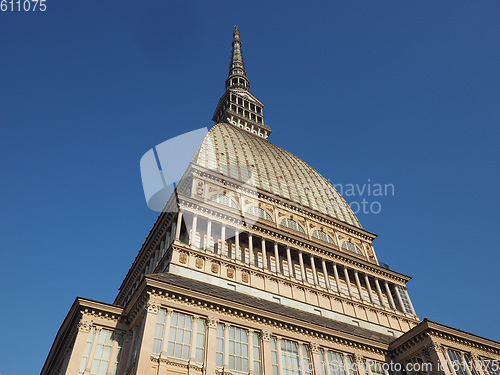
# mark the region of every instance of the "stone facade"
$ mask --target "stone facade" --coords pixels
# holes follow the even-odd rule
[[[426,320],[420,321],[414,310],[406,285],[410,277],[389,269],[378,262],[372,242],[377,236],[365,230],[340,194],[318,173],[300,159],[269,142],[270,127],[264,124],[263,104],[251,94],[242,57],[240,35],[236,28],[233,37],[233,54],[225,91],[214,114],[215,125],[208,134],[139,252],[123,282],[113,305],[77,298],[58,333],[41,374],[147,374],[151,375],[182,374],[261,374],[386,375],[390,373],[405,373],[459,375],[498,375],[495,365],[500,358],[499,343]],[[401,365],[389,368],[382,363]]]

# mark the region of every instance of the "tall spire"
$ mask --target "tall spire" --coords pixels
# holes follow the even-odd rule
[[[237,25],[236,25],[233,33],[232,52],[231,60],[228,78],[226,81],[226,89],[235,88],[240,88],[244,89],[249,90],[250,86],[249,80],[246,76],[245,68],[241,48],[242,44],[240,38],[239,30]]]
[[[254,96],[249,92],[250,82],[246,76],[246,72],[242,54],[240,35],[237,25],[233,32],[232,51],[231,60],[228,77],[225,84],[226,91],[220,99],[212,119],[215,123],[224,122],[237,126],[251,133],[266,139],[271,134],[271,129],[264,124],[263,111],[264,104],[262,103]]]

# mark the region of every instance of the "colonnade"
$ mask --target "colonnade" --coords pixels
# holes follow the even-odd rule
[[[414,314],[414,310],[407,292],[405,288],[378,277],[359,271],[328,259],[304,252],[300,249],[292,248],[288,245],[246,232],[241,232],[236,228],[193,214],[180,212],[175,227],[175,239],[184,242],[189,245],[216,253],[238,261],[306,283],[333,291],[361,301],[381,306],[388,309]]]

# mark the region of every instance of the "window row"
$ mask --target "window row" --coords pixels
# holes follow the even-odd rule
[[[355,375],[357,372],[351,355],[336,352],[323,348],[319,349],[320,363],[313,366],[313,358],[309,345],[276,336],[270,336],[270,353],[264,353],[261,333],[253,330],[228,324],[217,323],[216,328],[215,348],[209,350],[215,354],[216,366],[238,373],[248,374],[249,372],[258,375],[263,374],[263,365],[264,357],[271,361],[273,375],[303,375],[301,370],[308,375],[318,374],[325,375]],[[193,361],[203,366],[207,339],[205,319],[195,317],[170,310],[160,309],[157,317],[153,347],[153,354],[160,355],[165,355],[170,358],[187,361]],[[371,366],[372,375],[386,375],[378,363],[373,361],[367,361],[367,365]]]
[[[484,359],[484,358],[473,360],[471,355],[468,353],[463,353],[449,348],[445,350],[445,357],[447,361],[448,367],[453,375],[468,375],[469,371],[473,375],[480,375],[481,371],[485,375],[500,375],[500,361],[496,360]]]
[[[238,210],[239,206],[235,200],[223,194],[215,194],[210,197],[210,201]],[[246,210],[246,214],[254,216],[270,222],[274,222],[270,213],[263,209],[257,206],[251,206]],[[290,218],[283,218],[280,223],[281,226],[288,228],[300,233],[305,234],[306,232],[303,226],[296,221]],[[336,244],[333,238],[328,234],[320,230],[314,230],[311,235],[314,238],[329,244]],[[364,255],[362,250],[354,243],[347,241],[343,241],[340,248],[359,255]]]
[[[115,333],[112,331],[104,329],[96,329],[94,326],[89,333],[85,347],[80,367],[80,372],[82,372],[90,370],[90,375],[105,375],[109,373],[113,375],[117,373],[118,364],[121,356],[122,340],[122,336],[116,337]]]

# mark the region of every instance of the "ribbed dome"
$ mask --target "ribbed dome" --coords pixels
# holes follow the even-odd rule
[[[309,165],[294,155],[262,138],[237,127],[226,123],[219,123],[212,127],[206,136],[194,160],[195,164],[217,171],[223,175],[242,181],[248,181],[247,171],[251,171],[254,183],[256,187],[327,215],[355,226],[361,228],[359,221],[345,200],[327,180]],[[234,166],[239,168],[232,168],[227,166]]]

